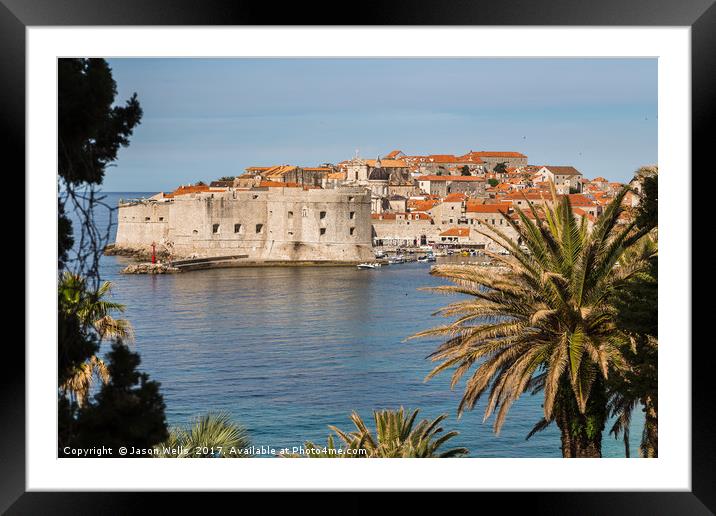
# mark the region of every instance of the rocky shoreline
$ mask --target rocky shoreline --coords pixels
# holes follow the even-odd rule
[[[157,263],[141,263],[137,264],[131,264],[125,267],[121,272],[123,274],[166,274],[179,273],[180,269],[167,264]]]
[[[141,248],[119,247],[114,244],[108,244],[102,253],[106,256],[119,256],[132,258],[138,261],[146,261],[151,260],[152,254],[151,249]],[[165,250],[156,249],[155,255],[157,259],[168,259],[169,255]]]

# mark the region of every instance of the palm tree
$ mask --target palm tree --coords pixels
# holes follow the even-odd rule
[[[329,435],[327,445],[322,448],[309,441],[305,443],[308,456],[314,458],[394,458],[457,457],[468,453],[467,448],[453,448],[440,452],[439,447],[460,433],[452,430],[440,436],[443,430],[439,425],[448,416],[444,414],[431,421],[424,419],[415,424],[419,409],[414,410],[407,416],[403,407],[397,410],[389,410],[373,411],[376,433],[375,437],[357,413],[353,411],[351,418],[356,430],[349,432],[345,432],[334,426],[329,426],[343,445],[339,454],[333,435]]]
[[[81,326],[85,328],[92,328],[96,333],[100,341],[105,339],[132,340],[134,336],[133,329],[129,321],[112,317],[111,312],[124,312],[124,305],[109,301],[105,298],[110,295],[112,285],[110,281],[103,282],[97,291],[93,292],[87,289],[86,280],[82,276],[65,271],[62,276],[59,285],[60,307],[68,314],[76,316]],[[86,404],[91,389],[97,379],[106,384],[109,380],[109,372],[103,360],[93,354],[89,359],[78,367],[67,379],[60,388],[70,395],[80,407]]]
[[[489,254],[506,268],[504,273],[486,272],[473,265],[439,265],[432,270],[433,275],[449,279],[456,284],[431,288],[437,292],[464,294],[470,298],[449,305],[437,312],[447,317],[458,317],[454,322],[418,333],[412,337],[448,337],[429,357],[438,364],[429,374],[427,379],[453,367],[451,387],[455,386],[466,373],[473,369],[458,407],[458,415],[473,408],[484,393],[488,392],[484,420],[495,414],[494,431],[498,434],[512,404],[526,391],[543,393],[544,417],[531,433],[556,422],[561,432],[563,457],[601,457],[601,435],[607,416],[606,381],[611,369],[623,367],[612,301],[617,289],[645,267],[643,260],[616,267],[619,258],[642,234],[631,224],[616,226],[626,188],[609,204],[589,231],[586,216],[579,220],[573,213],[567,195],[558,198],[552,184],[552,200],[543,207],[543,215],[529,202],[534,222],[520,209],[516,207],[519,223],[504,213],[504,218],[520,239],[513,240],[502,231],[490,228],[485,235],[512,253],[508,256]]]
[[[83,407],[87,402],[92,387],[95,383],[95,379],[99,379],[103,384],[107,384],[110,379],[110,374],[107,365],[100,359],[93,354],[88,360],[80,365],[74,372],[63,384],[61,388],[64,392],[69,393],[77,403],[79,407]]]
[[[181,428],[171,428],[168,440],[155,447],[157,457],[190,458],[244,458],[250,456],[245,452],[250,445],[250,441],[246,430],[241,426],[233,422],[229,414],[223,413],[209,413],[195,419],[191,427],[187,429]]]
[[[105,298],[111,294],[112,282],[104,281],[96,291],[91,291],[87,289],[85,277],[65,271],[61,279],[59,287],[61,299],[61,306],[69,313],[75,314],[84,326],[92,326],[98,333],[100,340],[107,338],[112,339],[132,340],[134,336],[131,324],[126,319],[116,319],[111,316],[114,311],[122,313],[126,310],[123,304],[112,302]]]

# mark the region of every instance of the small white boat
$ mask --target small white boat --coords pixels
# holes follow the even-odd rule
[[[417,258],[418,263],[419,262],[427,262],[429,261],[429,257],[427,256],[421,256]]]
[[[381,267],[381,264],[377,262],[366,262],[357,265],[357,268],[362,269],[373,269]]]

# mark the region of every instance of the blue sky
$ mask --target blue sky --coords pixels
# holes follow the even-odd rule
[[[291,164],[310,166],[349,159],[358,148],[361,156],[372,158],[398,148],[408,154],[462,154],[471,150],[514,150],[527,154],[531,164],[574,165],[589,178],[600,176],[626,182],[640,165],[657,163],[657,59],[206,59],[121,59],[108,59],[118,86],[118,101],[122,102],[136,91],[145,114],[128,147],[120,151],[118,165],[107,170],[104,191],[157,191],[174,189],[177,185],[242,173],[246,167]]]

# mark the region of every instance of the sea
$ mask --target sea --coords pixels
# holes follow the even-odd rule
[[[372,411],[378,409],[420,409],[418,419],[448,415],[442,424],[443,430],[460,432],[444,446],[469,448],[469,457],[561,457],[559,431],[554,425],[526,440],[527,433],[542,418],[542,396],[525,394],[512,407],[498,436],[492,431],[493,418],[483,422],[484,401],[458,419],[457,412],[464,381],[451,391],[449,371],[427,381],[426,376],[435,364],[427,357],[441,341],[433,339],[405,340],[412,334],[447,321],[433,313],[456,298],[419,289],[446,283],[429,275],[430,263],[396,264],[374,270],[362,270],[352,267],[264,267],[217,269],[166,275],[124,275],[119,273],[131,259],[107,255],[100,260],[101,279],[112,282],[111,299],[127,306],[123,316],[133,325],[136,338],[130,345],[141,357],[140,369],[161,384],[169,426],[184,426],[207,412],[226,412],[248,430],[253,446],[269,449],[293,448],[309,441],[324,445],[332,424],[343,430],[353,430],[350,414],[355,411],[373,428]],[[603,456],[624,457],[624,443],[603,432]],[[638,457],[638,443],[643,427],[643,414],[638,409],[633,416],[631,457]],[[116,207],[119,199],[147,197],[154,193],[136,192],[104,192],[106,204]],[[97,207],[94,215],[100,225],[109,223],[109,209]],[[111,233],[113,242],[116,224]]]

